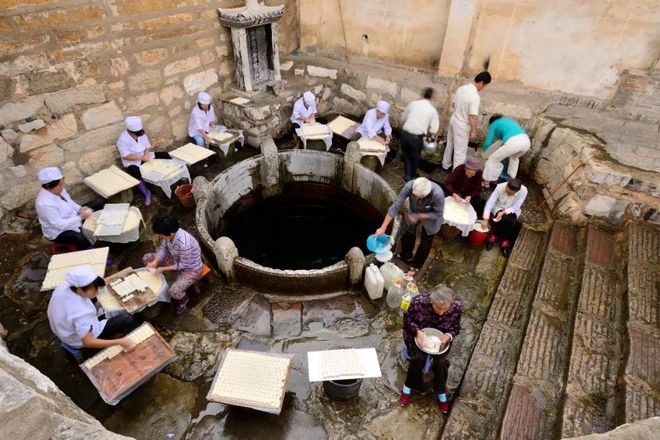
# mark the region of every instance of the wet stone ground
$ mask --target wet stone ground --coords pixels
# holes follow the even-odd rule
[[[7,339],[10,350],[41,370],[81,407],[99,419],[110,430],[140,439],[348,439],[426,439],[439,437],[445,420],[435,404],[433,393],[416,396],[408,408],[399,408],[398,398],[406,367],[400,358],[402,348],[400,312],[388,309],[382,300],[370,301],[363,290],[347,292],[333,298],[292,303],[282,302],[240,286],[227,285],[217,273],[212,284],[204,284],[202,294],[194,298],[192,310],[180,317],[175,317],[169,305],[157,305],[147,312],[148,317],[179,354],[179,359],[114,407],[104,404],[80,369],[69,361],[49,328],[45,312],[50,293],[38,292],[49,258],[48,245],[42,240],[36,219],[9,218],[5,217],[5,230],[13,231],[3,235],[0,256],[0,274],[5,283],[0,286],[0,320],[9,332]],[[452,287],[464,306],[462,329],[452,348],[449,386],[452,394],[459,386],[506,263],[496,248],[488,252],[472,246],[463,238],[448,240],[437,237],[429,261],[417,276],[422,291],[443,283]],[[208,402],[205,398],[223,351],[227,346],[295,355],[283,410],[280,416]],[[358,400],[348,403],[336,403],[326,397],[320,384],[307,381],[307,351],[348,347],[357,348],[376,347],[383,377],[364,380]],[[128,266],[139,267],[142,254],[156,247],[157,239],[148,229],[135,247],[112,247],[113,265],[105,272],[109,274]],[[141,207],[147,226],[157,213],[170,212],[178,216],[183,226],[194,233],[194,213],[158,194],[153,206]],[[257,150],[246,149],[201,171],[210,179],[233,162],[255,154]],[[401,162],[393,159],[380,173],[397,190],[403,185]],[[526,209],[524,214],[531,221],[541,221],[533,209]],[[433,177],[442,181],[439,171],[433,171]],[[206,256],[209,266],[215,263]]]

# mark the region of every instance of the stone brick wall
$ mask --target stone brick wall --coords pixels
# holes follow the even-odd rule
[[[61,166],[70,186],[79,183],[84,177],[118,160],[114,143],[123,128],[123,117],[140,114],[151,141],[158,148],[169,148],[186,138],[189,113],[197,91],[206,90],[216,97],[234,82],[234,69],[229,30],[220,26],[216,8],[241,6],[244,2],[236,0],[59,0],[0,0],[0,185],[0,216],[30,201],[39,190],[34,178],[38,169],[50,165]],[[293,0],[282,19],[281,38],[283,47],[288,51],[297,46],[297,10]],[[268,0],[269,4],[282,3],[286,0]]]

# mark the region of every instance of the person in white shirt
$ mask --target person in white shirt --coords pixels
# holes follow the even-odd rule
[[[160,159],[169,159],[172,157],[166,152],[153,152],[152,147],[145,133],[140,116],[128,116],[125,121],[127,129],[121,134],[116,144],[120,154],[122,164],[128,174],[141,181],[137,189],[143,194],[146,206],[151,205],[151,193],[143,181],[139,167],[144,162],[150,161],[155,158]]]
[[[521,213],[521,207],[527,197],[528,191],[519,179],[512,179],[507,182],[498,184],[488,200],[484,209],[482,221],[483,228],[491,231],[485,243],[486,250],[491,250],[497,238],[501,239],[500,248],[504,256],[508,255],[515,239],[519,231],[519,225],[517,219]]]
[[[92,246],[80,231],[83,223],[91,214],[94,210],[89,206],[81,206],[72,199],[64,187],[65,183],[63,175],[60,169],[56,167],[45,167],[38,172],[38,179],[42,187],[37,196],[35,206],[43,235],[49,240],[59,244],[75,246],[78,250],[85,250]],[[100,208],[99,204],[94,203],[95,207]]]
[[[404,123],[402,128],[401,141],[401,145],[404,161],[404,179],[406,182],[417,177],[417,171],[421,157],[421,153],[423,146],[423,140],[427,133],[435,134],[439,127],[439,119],[437,110],[433,107],[431,100],[435,94],[433,88],[426,88],[423,92],[423,98],[409,103],[404,111],[403,117]]]
[[[304,93],[302,97],[295,101],[292,113],[290,120],[294,129],[300,128],[305,123],[314,123],[317,112],[317,108],[315,95],[312,92],[308,91]]]
[[[213,106],[211,102],[211,97],[208,93],[200,92],[197,99],[197,105],[192,109],[188,127],[188,136],[193,139],[195,143],[199,146],[207,148],[212,141],[207,134],[214,129],[214,127],[217,122],[216,114]]]
[[[369,139],[374,140],[386,146],[391,140],[392,129],[389,122],[389,114],[390,104],[387,102],[382,100],[377,103],[376,107],[367,111],[360,126],[358,127],[357,131],[361,137],[365,137]]]
[[[468,145],[470,139],[475,140],[477,136],[477,118],[479,109],[480,101],[479,91],[483,90],[491,81],[491,76],[487,71],[483,71],[474,77],[474,82],[464,85],[458,88],[454,96],[454,112],[450,119],[448,128],[446,145],[443,157],[443,168],[446,170],[453,169],[465,163]]]
[[[129,351],[133,349],[135,345],[131,340],[125,337],[116,338],[117,335],[125,335],[138,327],[140,323],[130,314],[123,314],[107,319],[99,319],[96,308],[91,299],[97,295],[99,288],[105,286],[105,281],[95,273],[90,265],[75,267],[64,276],[65,282],[54,290],[47,309],[47,314],[51,330],[63,343],[74,349],[89,349],[96,350],[115,345],[120,345],[124,350]]]

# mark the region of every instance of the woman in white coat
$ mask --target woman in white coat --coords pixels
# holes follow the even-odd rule
[[[65,282],[54,290],[48,305],[47,314],[51,330],[63,343],[72,348],[79,349],[97,350],[114,345],[119,345],[126,351],[132,350],[136,345],[131,339],[124,337],[117,338],[118,334],[124,336],[139,326],[140,322],[131,315],[126,313],[107,319],[99,319],[96,308],[91,299],[97,296],[99,288],[105,286],[105,281],[95,273],[91,266],[86,265],[73,268],[64,276]],[[93,354],[88,350],[86,354]]]
[[[93,210],[90,206],[82,206],[73,201],[64,187],[64,178],[60,169],[56,167],[48,167],[38,171],[38,179],[42,187],[36,198],[35,206],[43,235],[49,240],[59,244],[73,245],[82,250],[90,248],[91,244],[81,232],[82,223],[92,214]],[[99,204],[88,204],[100,209]]]
[[[189,137],[193,139],[195,143],[199,146],[207,148],[212,141],[207,134],[214,129],[214,127],[217,122],[216,114],[213,106],[211,102],[211,96],[207,93],[201,91],[198,95],[197,104],[192,110],[189,122],[188,131]]]
[[[141,181],[137,189],[143,194],[146,207],[151,204],[152,195],[142,178],[140,167],[142,163],[156,159],[171,159],[169,153],[161,151],[159,152],[154,152],[143,127],[142,121],[139,116],[130,116],[125,119],[126,129],[119,137],[116,145],[120,154],[122,164],[126,172],[136,179]]]

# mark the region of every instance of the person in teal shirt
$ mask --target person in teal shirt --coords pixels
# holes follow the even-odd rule
[[[484,152],[497,140],[502,141],[503,145],[491,155],[487,160],[484,167],[483,178],[485,186],[498,179],[503,169],[502,161],[508,158],[509,162],[507,172],[513,180],[517,175],[520,159],[520,157],[530,149],[531,143],[529,137],[521,126],[512,118],[496,114],[491,117],[489,121],[489,131],[486,139],[482,147]]]

